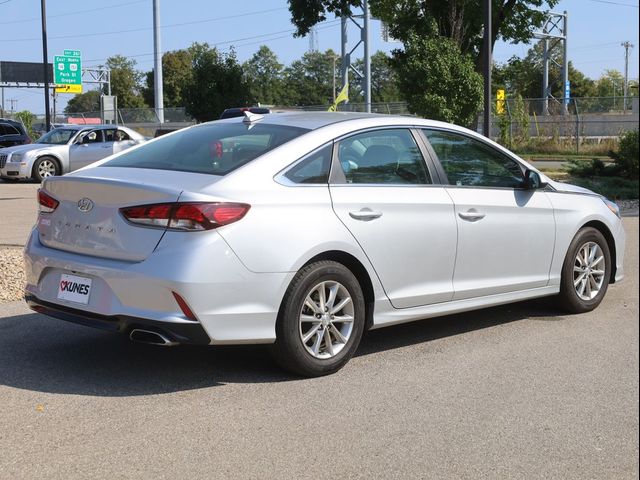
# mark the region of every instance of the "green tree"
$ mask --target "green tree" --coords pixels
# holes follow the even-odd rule
[[[277,55],[270,49],[263,44],[256,53],[247,61],[243,65],[245,80],[249,86],[251,96],[253,103],[258,103],[272,105],[282,103],[284,83],[283,77],[284,67],[278,60]]]
[[[33,123],[36,118],[36,115],[29,111],[25,110],[16,113],[15,116],[25,127],[27,133],[34,141],[37,137],[33,131]]]
[[[165,108],[178,107],[184,107],[184,90],[191,80],[192,72],[192,60],[190,52],[185,49],[165,52],[162,58],[163,90],[163,102]],[[142,95],[146,104],[153,108],[155,99],[154,90],[155,86],[154,79],[154,69],[146,73],[145,85],[142,89]]]
[[[100,110],[100,102],[101,92],[98,90],[90,90],[74,96],[68,101],[64,111],[66,115],[76,113],[95,112]]]
[[[404,43],[411,37],[433,37],[438,36],[448,38],[455,42],[462,53],[471,55],[477,71],[481,72],[483,41],[483,21],[482,2],[475,0],[370,0],[371,13],[388,25],[390,35]],[[492,23],[491,42],[493,46],[498,38],[515,43],[528,42],[533,36],[533,32],[543,23],[544,15],[540,10],[546,4],[552,9],[560,0],[492,0]],[[362,6],[362,0],[289,0],[289,8],[299,36],[306,35],[312,26],[321,21],[325,20],[328,13],[333,13],[337,16],[350,13],[352,8]]]
[[[411,112],[434,119],[466,125],[470,125],[475,121],[476,115],[482,104],[482,94],[483,82],[481,77],[475,70],[471,57],[462,53],[455,42],[445,37],[432,37],[410,36],[405,39],[404,50],[394,52],[393,65],[398,75],[399,85],[408,103],[408,107]]]
[[[301,59],[293,62],[284,70],[284,103],[291,105],[327,105],[331,103],[333,98],[332,86],[334,73],[333,67],[336,53],[330,49],[325,52],[306,52]]]
[[[107,59],[106,66],[111,70],[111,94],[117,96],[118,108],[141,108],[146,106],[143,98],[141,94],[141,86],[142,74],[135,69],[136,61],[121,55],[115,55]]]
[[[182,92],[187,112],[199,121],[210,121],[218,118],[224,109],[247,105],[250,101],[249,89],[244,77],[242,67],[238,62],[234,52],[222,53],[205,43],[195,43],[188,49],[192,59],[192,74],[187,86]]]

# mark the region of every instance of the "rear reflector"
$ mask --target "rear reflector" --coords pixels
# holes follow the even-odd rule
[[[39,211],[42,213],[51,213],[56,209],[59,204],[59,202],[55,199],[46,193],[42,189],[38,189],[38,195]]]
[[[132,223],[151,227],[164,228],[186,231],[196,231],[209,230],[238,221],[246,214],[250,207],[246,204],[232,203],[222,203],[187,202],[183,203],[172,203],[145,205],[122,208],[119,210],[126,220]]]
[[[177,293],[172,291],[172,293],[175,299],[186,318],[193,321],[198,321],[195,315],[191,310],[184,299],[178,294]]]

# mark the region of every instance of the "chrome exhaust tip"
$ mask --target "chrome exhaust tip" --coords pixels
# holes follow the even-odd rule
[[[173,341],[168,338],[164,335],[158,332],[141,329],[136,328],[131,331],[129,336],[130,340],[139,343],[151,344],[155,345],[166,346],[168,347],[178,345],[178,342]]]

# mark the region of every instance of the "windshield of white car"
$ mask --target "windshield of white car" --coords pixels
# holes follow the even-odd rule
[[[304,128],[267,124],[245,125],[242,121],[235,123],[209,123],[186,129],[159,138],[149,143],[128,151],[101,165],[101,167],[124,167],[169,170],[219,175],[225,175],[271,150],[309,131]]]
[[[72,137],[79,131],[75,129],[54,129],[44,135],[38,139],[35,143],[41,144],[45,144],[62,145],[67,144]]]

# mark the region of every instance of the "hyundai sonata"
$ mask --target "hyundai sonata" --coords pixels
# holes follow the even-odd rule
[[[621,280],[625,237],[617,205],[587,190],[554,182],[503,147],[471,131],[448,124],[414,118],[342,113],[291,113],[262,116],[248,113],[243,117],[207,123],[169,134],[67,175],[47,178],[38,194],[39,216],[26,248],[26,300],[34,310],[61,319],[123,333],[136,341],[161,344],[270,344],[279,364],[304,376],[328,375],[342,367],[356,351],[364,330],[543,296],[556,296],[569,312],[591,311],[601,302],[609,284]]]

